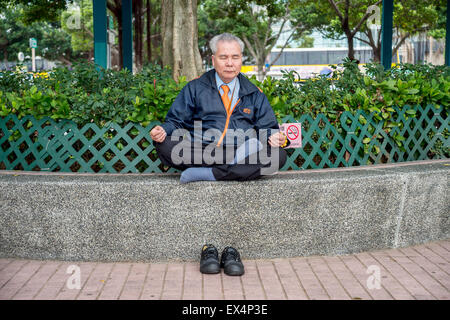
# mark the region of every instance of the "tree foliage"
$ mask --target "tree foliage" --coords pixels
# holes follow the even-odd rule
[[[353,39],[358,39],[371,46],[374,52],[374,57],[376,61],[380,61],[381,49],[381,32],[376,32],[368,27],[369,23],[374,24],[372,20],[376,19],[376,24],[381,25],[382,0],[348,0],[344,1],[328,0],[309,1],[317,4],[317,8],[326,19],[319,29],[326,37],[338,40],[346,38],[348,43],[349,51],[348,55],[350,59],[354,59],[353,43]],[[393,22],[393,26],[397,33],[396,41],[394,45],[393,55],[407,38],[419,32],[423,32],[432,30],[438,26],[437,22],[439,17],[439,6],[442,7],[443,1],[439,0],[416,1],[414,0],[401,0],[394,1]],[[366,39],[357,36],[358,32],[362,33],[366,35]],[[375,7],[373,10],[370,10],[371,5]]]
[[[303,0],[254,0],[250,1],[236,0],[203,0],[202,6],[210,20],[215,20],[215,24],[216,30],[222,32],[229,32],[241,37],[246,46],[246,52],[253,60],[257,64],[260,77],[264,75],[263,67],[267,62],[268,56],[278,41],[284,34],[285,38],[282,49],[288,46],[291,41],[300,38],[309,32],[321,19],[314,4]]]
[[[30,24],[39,21],[54,22],[58,21],[59,16],[62,11],[66,9],[69,4],[73,2],[73,0],[0,0],[0,8],[5,8],[19,5],[24,9],[23,14],[21,18],[25,24]]]
[[[83,0],[77,1],[78,6],[71,7],[69,8],[61,14],[61,26],[64,31],[71,36],[71,43],[72,49],[76,52],[88,52],[90,57],[92,57],[93,53],[93,12],[92,0]]]
[[[50,60],[68,61],[73,55],[70,43],[70,36],[61,29],[58,22],[48,23],[50,22],[35,22],[29,25],[25,24],[21,18],[23,17],[23,8],[19,6],[15,7],[10,6],[2,11],[3,16],[0,20],[0,56],[5,61],[15,61],[19,52],[23,52],[26,56],[31,54],[31,50],[29,47],[29,38],[36,38],[38,42],[38,46],[36,49],[36,55],[45,57]]]

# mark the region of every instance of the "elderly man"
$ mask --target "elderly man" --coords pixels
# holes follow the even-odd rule
[[[240,181],[255,179],[267,174],[273,174],[285,164],[286,152],[281,147],[286,145],[288,140],[280,131],[275,115],[265,95],[244,76],[240,73],[244,46],[240,39],[228,33],[215,36],[209,43],[213,53],[212,60],[214,69],[191,81],[182,89],[167,114],[163,124],[152,129],[150,133],[159,156],[163,164],[182,170],[180,182],[185,183],[196,181],[236,180]],[[225,268],[225,273],[231,275],[242,275],[244,270],[236,249],[227,246],[222,255],[221,266]],[[220,271],[217,256],[217,250],[211,245],[205,245],[202,250],[201,271],[205,273],[216,273]]]

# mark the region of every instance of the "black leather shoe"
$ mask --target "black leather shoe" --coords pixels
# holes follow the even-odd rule
[[[201,252],[200,267],[200,272],[203,273],[208,274],[212,274],[219,273],[220,271],[220,265],[218,256],[218,252],[217,250],[213,245],[209,244],[210,245],[204,245]]]
[[[234,248],[232,247],[227,247],[222,251],[220,266],[224,268],[224,273],[231,276],[240,276],[244,274],[244,267],[242,262],[241,261],[239,252]]]

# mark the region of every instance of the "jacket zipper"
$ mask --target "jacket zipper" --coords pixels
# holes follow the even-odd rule
[[[227,131],[229,124],[229,122],[231,115],[233,112],[236,106],[239,104],[240,100],[239,98],[238,100],[232,109],[228,112],[227,113],[227,117],[224,130],[216,146],[219,147],[221,144]]]

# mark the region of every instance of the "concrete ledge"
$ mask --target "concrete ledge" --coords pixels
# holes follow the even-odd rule
[[[0,172],[0,257],[76,261],[149,261],[198,260],[201,246],[205,243],[214,243],[220,251],[229,244],[238,248],[244,259],[343,254],[413,245],[450,238],[450,224],[449,185],[450,159],[341,169],[310,170],[299,172],[285,172],[256,181],[242,182],[200,182],[180,186],[178,174],[75,174],[16,172],[6,171]]]

